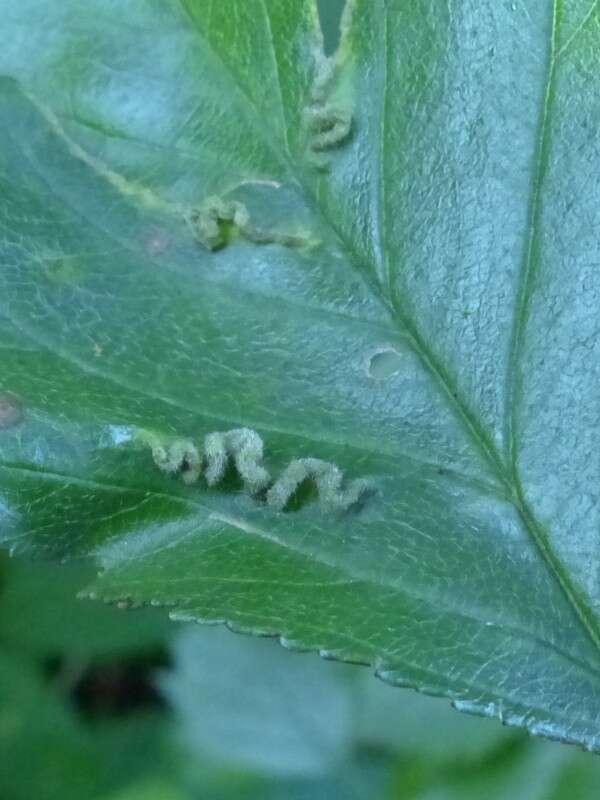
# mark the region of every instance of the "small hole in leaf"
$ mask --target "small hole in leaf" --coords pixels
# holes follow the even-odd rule
[[[390,348],[376,352],[371,356],[368,369],[370,377],[376,380],[382,381],[401,371],[402,362],[401,355],[395,350]]]

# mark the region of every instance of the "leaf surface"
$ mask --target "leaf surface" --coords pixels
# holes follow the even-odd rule
[[[92,593],[106,598],[171,605],[176,617],[226,621],[234,628],[280,635],[287,644],[371,665],[388,681],[451,697],[457,706],[593,749],[600,747],[599,447],[597,236],[600,91],[597,87],[599,8],[589,1],[437,4],[354,0],[334,67],[323,61],[316,9],[310,1],[233,0],[229,3],[83,0],[2,2],[4,45],[0,57],[0,319],[0,515],[2,543],[14,552],[53,559],[94,556],[104,569]],[[374,489],[358,509],[325,509],[306,485],[283,512],[247,492],[233,469],[214,487],[160,472],[149,448],[133,446],[139,431],[193,439],[244,426],[261,435],[268,472],[276,477],[296,458],[320,458]]]

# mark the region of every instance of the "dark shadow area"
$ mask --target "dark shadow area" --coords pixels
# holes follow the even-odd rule
[[[319,0],[318,5],[324,40],[324,47],[326,55],[331,55],[335,50],[339,42],[340,34],[340,24],[341,18],[345,4],[345,0]]]

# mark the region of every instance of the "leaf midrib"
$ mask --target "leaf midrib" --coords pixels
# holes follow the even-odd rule
[[[140,388],[121,376],[101,370],[69,352],[55,349],[49,348],[53,354],[87,374],[106,380],[121,388],[138,393],[177,408],[236,425],[251,424],[263,430],[288,435],[300,436],[311,441],[324,442],[335,446],[348,445],[348,441],[341,442],[330,437],[326,439],[302,431],[302,435],[283,427],[266,426],[261,422],[236,419],[193,407],[169,397],[148,391],[147,387]],[[79,216],[85,223],[90,225],[125,249],[135,253],[128,241],[115,237],[111,230],[84,214],[81,209],[70,202],[41,171],[38,164],[15,141],[10,132],[6,130],[6,134],[47,188],[50,195],[60,200],[69,211]],[[296,304],[283,297],[284,302],[293,307],[298,306],[305,310],[328,317],[337,316],[357,324],[388,329],[384,322],[357,317],[332,309]],[[511,494],[510,487],[501,483],[504,488],[503,492],[489,482],[456,470],[447,471],[463,481],[500,498],[510,500]],[[23,322],[7,315],[6,317],[19,332],[39,347],[47,348]],[[432,466],[431,462],[426,462],[409,454],[380,447],[382,453],[390,457],[402,457],[425,466]],[[49,107],[43,108],[31,94],[26,94],[29,101],[44,120],[49,123],[48,117]],[[397,323],[392,307],[385,304],[383,298],[377,298],[391,323]],[[349,444],[355,449],[370,453],[372,449],[370,443],[354,441]],[[65,134],[51,126],[52,133],[65,140],[68,148],[69,140]],[[406,327],[400,330],[402,337],[410,341],[410,333]],[[250,294],[250,290],[237,286],[238,291],[243,290]],[[351,255],[350,245],[346,243],[347,254]],[[333,221],[328,220],[329,226],[334,229]],[[378,286],[374,285],[373,290],[376,295]],[[362,270],[357,265],[360,275]],[[411,341],[413,352],[415,347]],[[161,265],[168,266],[164,261]],[[53,309],[47,309],[54,314]]]
[[[545,529],[538,521],[526,499],[518,468],[517,417],[517,395],[521,388],[518,371],[522,358],[523,340],[539,253],[539,234],[542,208],[541,191],[549,157],[550,139],[549,117],[554,97],[554,84],[558,60],[565,48],[557,50],[562,0],[552,0],[552,23],[547,55],[546,83],[543,91],[531,194],[527,214],[528,222],[518,287],[509,352],[504,422],[505,439],[508,443],[509,472],[515,493],[514,504],[550,570],[576,612],[596,648],[600,652],[600,626],[592,610],[579,589],[571,580],[562,562],[555,553]],[[580,27],[586,24],[587,18]]]
[[[361,275],[383,306],[401,326],[418,358],[440,387],[470,436],[509,493],[511,500],[548,568],[576,613],[596,648],[600,653],[600,626],[580,592],[572,582],[550,544],[547,534],[537,521],[524,496],[524,491],[515,470],[506,465],[493,440],[451,381],[447,372],[423,339],[414,320],[401,309],[397,301],[386,298],[381,288],[370,276],[377,273],[376,264],[367,270],[354,253],[352,245],[328,214],[310,185],[298,169],[289,150],[283,150],[263,123],[259,110],[229,69],[225,60],[195,23],[194,28],[206,46],[216,57],[231,83],[251,111],[257,128],[304,193],[306,198],[332,231],[354,269]],[[551,91],[556,62],[555,49],[559,0],[552,0],[552,35],[549,46],[547,87],[541,117],[541,135],[538,147],[542,147],[546,137],[546,101]],[[543,167],[543,158],[541,153],[537,159],[539,167]],[[273,58],[278,59],[273,47]],[[527,279],[530,271],[526,270]]]
[[[330,218],[302,173],[298,173],[295,162],[288,151],[282,153],[279,146],[263,123],[258,110],[227,68],[225,61],[206,38],[202,36],[206,45],[216,56],[231,81],[252,111],[257,125],[276,156],[284,163],[315,209],[325,221],[346,254],[350,265],[362,276],[384,308],[392,312],[393,318],[408,336],[414,351],[426,369],[435,379],[446,395],[450,406],[454,408],[469,434],[505,486],[510,490],[511,500],[521,516],[524,525],[534,540],[545,561],[574,608],[595,645],[600,649],[600,637],[597,623],[583,599],[572,585],[561,564],[555,556],[546,534],[536,521],[525,500],[523,491],[515,474],[505,467],[503,459],[476,415],[454,388],[448,374],[420,335],[416,323],[395,304],[384,296],[379,285],[373,281],[361,260],[355,255],[352,245]],[[555,2],[553,11],[556,16],[557,6]],[[556,64],[551,60],[552,70]]]
[[[252,99],[237,81],[223,57],[186,12],[186,19],[194,24],[194,29],[206,47],[216,58],[235,91],[252,113],[256,128],[270,147],[276,157],[303,192],[306,199],[331,231],[334,239],[344,252],[349,262],[371,291],[382,307],[409,341],[413,350],[427,369],[434,377],[447,397],[450,405],[460,417],[481,451],[492,466],[498,478],[510,492],[511,496],[515,497],[515,490],[502,461],[488,434],[483,429],[476,416],[458,396],[457,387],[453,386],[445,372],[418,332],[416,324],[402,312],[397,303],[384,295],[380,286],[371,276],[377,273],[376,265],[371,265],[372,269],[366,269],[361,259],[355,254],[352,244],[319,201],[313,188],[299,170],[289,150],[282,148],[266,125]]]

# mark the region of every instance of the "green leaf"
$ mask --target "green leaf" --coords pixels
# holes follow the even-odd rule
[[[232,0],[228,4],[143,0],[66,0],[60,3],[0,0],[5,45],[0,56],[0,245],[3,268],[0,272],[0,508],[3,544],[12,551],[53,560],[93,555],[105,569],[92,593],[108,598],[171,605],[177,617],[226,621],[234,628],[281,635],[287,644],[374,666],[386,680],[452,698],[457,707],[594,749],[600,749],[598,422],[600,416],[595,223],[598,214],[599,10],[590,2],[436,4],[354,0],[335,67],[324,61],[312,0]],[[164,470],[181,465],[188,480],[204,434],[249,427],[265,442],[265,466],[274,477],[304,457],[330,463],[345,473],[322,473],[321,504],[307,483],[282,512],[258,490],[259,462],[243,457],[222,481],[188,483]]]

